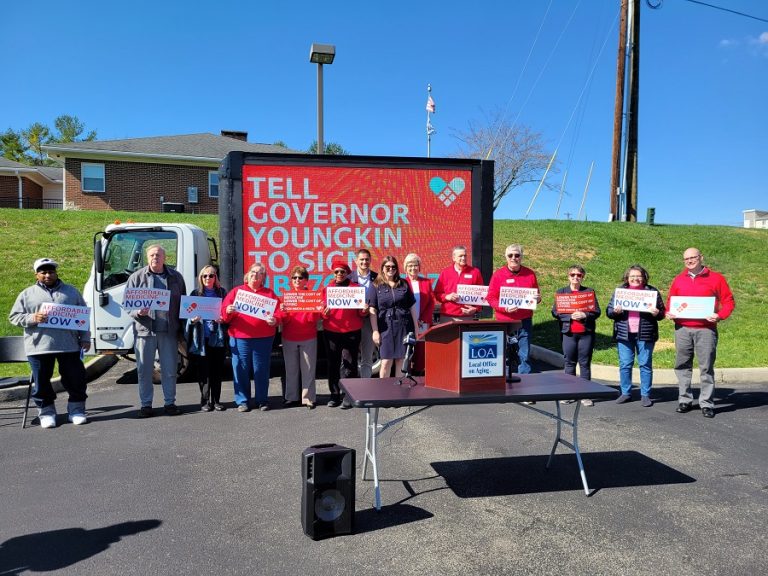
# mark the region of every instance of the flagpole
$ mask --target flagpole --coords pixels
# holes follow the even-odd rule
[[[427,121],[426,125],[427,143],[427,157],[430,158],[431,156],[431,133],[430,110],[428,105],[427,108]],[[428,104],[431,97],[431,84],[428,84],[427,88],[428,94]]]

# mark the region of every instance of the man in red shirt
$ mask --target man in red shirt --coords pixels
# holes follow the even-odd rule
[[[530,336],[532,329],[532,319],[534,311],[513,306],[499,306],[501,287],[518,288],[539,288],[535,272],[531,269],[522,265],[523,249],[520,244],[511,244],[505,248],[506,265],[495,271],[491,279],[486,299],[496,312],[496,320],[503,322],[521,322],[521,327],[514,333],[518,341],[518,359],[519,363],[517,373],[522,374],[528,374],[532,370],[529,362]],[[536,302],[541,303],[541,295],[537,293]]]
[[[714,367],[718,337],[717,323],[729,317],[735,308],[734,297],[724,277],[704,266],[703,256],[697,248],[689,248],[684,253],[685,270],[674,279],[669,291],[669,296],[667,317],[675,321],[675,343],[676,349],[675,370],[679,387],[679,404],[675,412],[686,413],[692,409],[693,397],[691,386],[693,360],[694,354],[698,359],[700,374],[700,389],[699,403],[703,416],[709,418],[714,418],[714,403],[712,399],[714,388]],[[678,317],[681,312],[670,306],[672,296],[705,297],[715,297],[715,304],[713,313],[705,318],[690,318]]]
[[[444,269],[439,275],[434,292],[436,300],[441,303],[440,322],[471,320],[480,307],[458,303],[459,297],[457,290],[458,284],[477,285],[485,285],[479,269],[467,264],[467,249],[463,246],[454,246],[452,253],[453,264]]]

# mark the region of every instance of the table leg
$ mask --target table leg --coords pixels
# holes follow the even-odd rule
[[[556,432],[556,436],[547,462],[545,468],[549,469],[555,453],[558,444],[562,444],[572,450],[575,454],[577,461],[584,490],[586,496],[591,496],[594,491],[589,488],[578,442],[578,420],[581,406],[580,402],[576,402],[572,422],[562,417],[560,403],[555,401],[557,415],[550,415],[557,421]],[[562,423],[570,425],[572,429],[572,443],[562,438]],[[540,410],[541,413],[546,413]]]
[[[362,473],[362,479],[367,481],[367,467],[369,460],[372,465],[375,496],[375,507],[378,512],[381,508],[381,498],[377,459],[376,441],[377,435],[379,408],[368,408],[366,414],[366,428],[365,451],[364,463]]]

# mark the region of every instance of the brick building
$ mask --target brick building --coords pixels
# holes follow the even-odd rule
[[[285,153],[294,151],[277,145],[247,143],[247,132],[222,131],[221,136],[209,133],[102,141],[78,142],[43,146],[49,157],[64,165],[63,200],[65,206],[82,209],[95,210],[159,211],[164,210],[215,214],[218,210],[218,168],[223,157],[230,151]]]
[[[0,157],[0,208],[62,208],[63,171],[61,168],[53,167],[31,166],[23,164]]]

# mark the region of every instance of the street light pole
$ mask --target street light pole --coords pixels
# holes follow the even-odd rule
[[[323,114],[323,64],[318,62],[317,69],[317,154],[324,154]]]
[[[335,46],[331,45],[319,44],[312,43],[310,53],[310,62],[318,64],[317,77],[317,154],[324,154],[323,126],[323,65],[332,63],[335,57]]]

